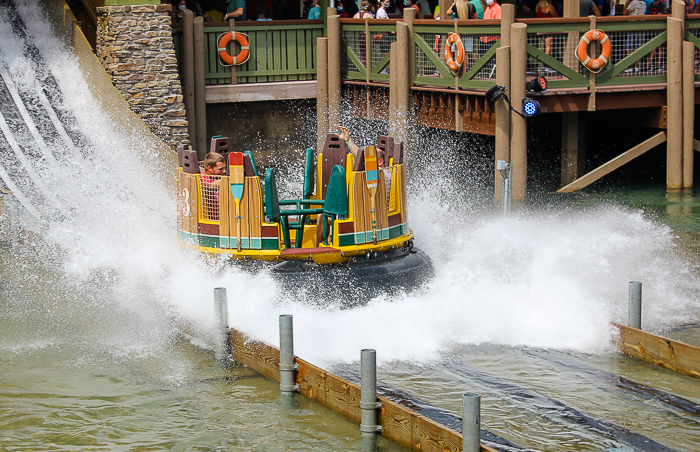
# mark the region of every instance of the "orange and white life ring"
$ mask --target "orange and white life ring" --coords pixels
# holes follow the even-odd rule
[[[576,56],[583,65],[592,72],[599,72],[609,60],[611,53],[611,42],[607,35],[601,30],[590,30],[584,34],[580,41],[578,46],[575,52]],[[592,60],[588,54],[588,45],[593,41],[598,41],[601,45],[601,53],[599,57]]]
[[[465,54],[463,45],[458,33],[450,33],[445,44],[445,58],[448,66],[452,72],[456,74],[460,69],[463,63]]]
[[[249,43],[247,35],[233,31],[221,35],[218,40],[218,52],[221,59],[226,65],[239,65],[245,63],[249,57]],[[238,55],[232,56],[227,52],[227,45],[234,40],[239,43],[241,50]]]

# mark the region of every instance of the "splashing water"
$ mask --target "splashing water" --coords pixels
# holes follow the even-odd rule
[[[295,352],[317,364],[357,360],[360,348],[380,348],[379,361],[404,360],[427,362],[455,345],[490,343],[600,352],[609,348],[612,321],[626,321],[628,281],[644,281],[645,323],[652,330],[697,318],[698,286],[689,264],[674,254],[674,238],[670,228],[647,219],[643,212],[612,205],[554,210],[521,209],[509,218],[493,214],[488,190],[480,189],[484,182],[469,184],[491,170],[476,156],[478,149],[460,149],[464,142],[452,142],[438,132],[425,133],[408,156],[411,162],[409,211],[417,245],[433,258],[437,277],[415,293],[388,297],[380,294],[365,307],[350,310],[324,309],[284,297],[267,273],[250,274],[221,263],[210,264],[178,246],[175,227],[176,208],[173,154],[161,154],[152,139],[121,128],[92,95],[77,60],[51,30],[37,6],[28,1],[17,6],[29,34],[13,31],[9,10],[0,9],[0,63],[24,99],[46,143],[38,143],[6,93],[2,106],[18,142],[28,156],[30,168],[15,159],[4,138],[2,163],[41,215],[38,248],[25,247],[3,257],[11,283],[65,313],[54,318],[70,323],[76,329],[89,319],[121,340],[121,353],[158,353],[145,344],[164,344],[180,327],[181,319],[206,329],[214,327],[213,287],[227,287],[230,325],[273,344],[278,342],[277,315],[285,313],[295,316]],[[39,84],[65,123],[72,143],[67,143],[38,106]],[[53,277],[29,285],[20,281],[28,275],[38,276],[52,271]],[[40,58],[26,50],[35,45]],[[430,159],[418,155],[425,150]]]

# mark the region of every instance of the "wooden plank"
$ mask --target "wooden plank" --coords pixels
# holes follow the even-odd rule
[[[264,30],[255,32],[256,40],[255,47],[254,48],[251,42],[251,49],[255,48],[256,70],[269,70],[266,52],[267,40],[267,35],[268,33]],[[269,81],[269,78],[265,76],[255,78],[256,82],[265,82]]]
[[[287,48],[286,53],[287,69],[298,69],[297,50],[297,38],[298,30],[293,30],[285,32],[286,40],[286,46]],[[287,80],[301,80],[300,76],[296,75],[290,75]]]
[[[268,44],[267,48],[268,52],[268,58],[271,58],[272,69],[276,71],[280,71],[284,69],[282,65],[281,52],[280,53],[281,47],[280,43],[281,41],[280,31],[271,31],[267,33],[268,37]],[[273,81],[282,81],[282,77],[279,75],[273,77]]]
[[[300,389],[300,394],[325,406],[330,408],[350,420],[359,424],[361,416],[360,406],[361,390],[358,386],[311,364],[297,357],[296,362],[299,366],[296,381]]]
[[[378,240],[388,239],[388,230],[386,230],[388,226],[388,220],[387,205],[386,192],[385,177],[383,169],[378,169],[378,189],[376,195],[376,202],[377,226],[377,236]],[[387,237],[383,237],[383,234],[387,234]],[[384,233],[381,232],[385,229]]]
[[[365,183],[362,172],[355,172],[353,175],[353,201],[354,199],[353,208],[353,224],[355,233],[366,231],[365,211],[364,196]],[[366,239],[361,242],[364,243]]]
[[[262,215],[261,188],[258,176],[254,176],[249,178],[251,179],[249,195],[249,235],[250,241],[249,248],[254,249],[261,249],[262,225]]]
[[[279,69],[285,72],[290,69],[289,66],[287,56],[287,31],[282,31],[279,36],[279,42],[278,44],[281,64]],[[290,76],[284,75],[280,79],[281,81],[285,81],[290,80]]]
[[[185,174],[189,180],[189,213],[190,211],[189,220],[189,232],[196,234],[199,233],[198,222],[199,191],[198,190],[198,174]]]
[[[231,197],[230,185],[228,176],[222,176],[221,181],[219,195],[219,201],[220,205],[219,210],[219,216],[220,228],[219,233],[220,237],[226,238],[222,241],[226,246],[224,247],[229,248],[228,242],[230,235],[230,225],[231,227],[230,218],[230,209],[233,204]]]
[[[624,325],[613,323],[620,331],[618,346],[625,355],[681,373],[700,379],[700,348]]]
[[[297,45],[296,47],[298,64],[297,68],[311,68],[307,64],[307,55],[308,49],[306,43],[305,34],[305,30],[296,30],[296,39]],[[298,80],[308,80],[308,77],[300,75]]]
[[[406,175],[406,171],[405,164],[399,165],[400,183],[400,188],[401,222],[406,224],[407,220],[407,198]]]
[[[666,132],[660,132],[652,137],[597,168],[558,190],[556,193],[567,193],[582,189],[597,180],[641,155],[658,145],[666,142]]]
[[[266,377],[274,381],[280,382],[279,363],[279,349],[260,341],[252,339],[235,329],[231,329],[229,335],[229,345],[233,359],[239,363],[249,367]]]

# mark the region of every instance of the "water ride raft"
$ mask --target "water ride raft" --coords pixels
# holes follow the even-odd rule
[[[268,168],[261,179],[251,151],[233,152],[228,137],[212,138],[210,150],[223,155],[225,160],[225,174],[220,176],[205,175],[195,151],[186,146],[178,146],[178,235],[184,245],[208,254],[225,256],[254,268],[270,267],[273,275],[288,287],[302,288],[325,298],[337,296],[346,297],[349,288],[354,302],[379,292],[393,292],[415,288],[433,275],[431,260],[413,245],[414,234],[408,225],[406,187],[406,170],[403,159],[403,143],[388,136],[379,136],[378,145],[359,150],[355,159],[344,141],[334,134],[328,134],[322,151],[314,161],[312,148],[305,151],[301,199],[280,199],[277,188],[276,169]],[[387,164],[383,169],[377,167],[376,149],[383,150]]]

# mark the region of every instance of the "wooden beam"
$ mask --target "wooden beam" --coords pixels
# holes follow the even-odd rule
[[[270,101],[300,99],[315,99],[317,96],[317,80],[301,81],[277,82],[244,84],[230,85],[210,85],[206,86],[205,98],[207,103],[249,102],[262,101]]]
[[[379,396],[378,400],[382,405],[381,411],[378,415],[378,422],[382,427],[382,436],[412,452],[460,452],[462,444],[461,434],[384,397]],[[331,409],[359,425],[361,418],[360,402],[362,390],[359,386],[296,357],[294,362],[300,367],[295,378],[301,395]],[[253,369],[271,380],[280,382],[279,361],[280,349],[260,341],[252,339],[232,328],[229,334],[229,346],[234,360]],[[496,450],[481,444],[481,452],[496,452]]]
[[[615,170],[627,163],[643,154],[658,145],[666,142],[666,132],[660,132],[652,137],[599,167],[558,190],[556,193],[567,193],[579,190],[589,185],[595,181]]]
[[[700,348],[620,324],[612,323],[620,332],[618,346],[625,355],[700,379]]]

